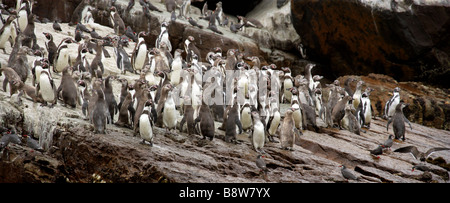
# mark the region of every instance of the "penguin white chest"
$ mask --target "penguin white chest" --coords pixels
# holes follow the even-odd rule
[[[142,70],[144,65],[147,53],[147,47],[145,43],[143,43],[139,46],[138,51],[138,52],[136,56],[135,64],[135,70]]]
[[[302,129],[303,120],[302,119],[302,113],[300,109],[298,109],[293,112],[294,123],[296,128],[298,129]]]
[[[10,26],[8,25],[7,24],[4,30],[4,31],[0,37],[0,48],[5,48],[6,42],[9,39],[11,31],[10,33]]]
[[[163,120],[164,126],[170,129],[172,129],[176,127],[177,121],[177,112],[175,108],[175,104],[173,99],[171,97],[169,98],[168,98],[164,105]]]
[[[268,131],[270,135],[275,135],[276,132],[280,123],[280,121],[281,117],[279,112],[278,111],[274,113],[272,120],[270,124],[269,130]]]
[[[284,95],[286,99],[290,102],[291,102],[292,93],[288,90],[286,90],[290,88],[294,86],[293,85],[292,80],[288,79],[285,79],[283,84],[284,86]]]
[[[40,87],[40,91],[42,95],[42,97],[45,101],[50,102],[54,101],[55,97],[55,93],[51,84],[50,79],[46,74],[41,74],[40,77],[39,81]]]
[[[260,122],[255,122],[254,126],[253,131],[252,139],[253,145],[255,148],[256,149],[260,149],[264,146],[265,140],[265,136],[264,125]]]
[[[241,112],[241,120],[242,128],[245,130],[250,129],[250,128],[252,125],[252,120],[250,112],[250,107],[244,107],[244,108]]]
[[[392,116],[394,115],[396,106],[400,103],[400,98],[398,95],[397,98],[396,96],[389,107],[388,116]]]
[[[152,127],[150,122],[149,117],[147,114],[143,114],[140,116],[139,123],[139,130],[141,138],[147,141],[151,142],[153,137]]]
[[[20,10],[18,16],[19,16],[18,19],[19,27],[20,31],[24,31],[28,23],[28,18],[26,10]]]
[[[68,49],[63,49],[60,51],[60,55],[58,56],[55,68],[57,72],[62,72],[62,71],[65,67],[69,65],[69,58]]]
[[[36,81],[35,81],[37,85],[39,83],[40,79],[41,71],[43,70],[42,67],[38,65],[38,66],[35,67]]]
[[[361,100],[361,101],[363,104],[365,121],[366,123],[370,123],[372,115],[371,108],[371,104],[370,99],[366,98],[362,99]]]

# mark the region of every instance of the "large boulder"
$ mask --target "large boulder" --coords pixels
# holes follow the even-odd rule
[[[322,74],[332,77],[345,75],[350,73],[361,75],[371,73],[379,73],[391,76],[400,81],[420,80],[448,87],[444,81],[450,76],[449,67],[450,35],[448,31],[450,27],[450,2],[445,0],[427,1],[347,0],[343,1],[321,0],[291,0],[291,8],[294,28],[301,37],[309,59],[320,62],[323,66]]]

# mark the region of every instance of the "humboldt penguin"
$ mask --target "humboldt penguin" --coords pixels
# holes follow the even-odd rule
[[[227,114],[226,123],[225,130],[226,128],[225,137],[225,141],[230,143],[231,142],[237,143],[236,142],[236,125],[238,126],[239,130],[239,134],[243,133],[241,132],[243,131],[241,122],[239,116],[239,106],[237,102],[228,110]]]
[[[253,120],[252,118],[252,111],[250,105],[250,104],[247,99],[245,100],[247,100],[241,108],[240,111],[240,115],[242,127],[244,131],[248,132],[249,129],[250,131],[253,123],[254,118]]]
[[[283,83],[283,97],[282,101],[285,100],[289,103],[291,103],[292,92],[290,90],[293,86],[293,79],[291,75],[291,72],[289,67],[283,67],[281,68],[285,73]]]
[[[361,102],[357,110],[357,115],[356,115],[360,123],[361,127],[366,126],[364,127],[370,128],[370,125],[372,117],[372,110],[370,98],[369,98],[371,91],[375,90],[371,88],[366,88],[365,93],[364,91],[361,95]]]
[[[65,67],[69,66],[70,58],[69,52],[70,52],[67,44],[74,42],[69,36],[68,38],[64,38],[60,43],[55,53],[53,65],[53,71],[56,72],[62,72]]]
[[[144,37],[148,35],[145,32],[141,31],[138,35],[138,41],[136,44],[131,56],[131,63],[133,67],[133,69],[137,71],[138,70],[141,72],[144,67],[145,64],[148,59],[147,58],[147,46],[145,42]]]
[[[163,117],[163,122],[165,129],[166,127],[166,132],[168,132],[172,129],[176,129],[178,114],[178,110],[177,112],[173,97],[173,91],[171,90],[169,90],[167,97],[167,98],[164,104]]]
[[[191,0],[183,0],[183,1],[180,7],[179,17],[185,18],[185,20],[188,16],[188,13],[190,13]]]
[[[353,97],[354,92],[353,91],[350,86],[350,83],[356,81],[355,79],[351,78],[347,78],[345,82],[344,83],[344,88],[347,96],[348,95]]]
[[[431,148],[426,151],[425,153],[421,152],[414,146],[408,146],[400,148],[394,150],[394,152],[405,153],[409,153],[417,160],[424,161],[432,154],[438,151],[446,150],[450,150],[450,148],[442,147]]]
[[[69,105],[70,107],[75,108],[76,106],[77,101],[78,97],[77,87],[75,86],[75,82],[69,72],[69,68],[71,71],[72,67],[68,66],[63,69],[62,74],[61,82],[56,92],[56,96],[57,95],[61,92],[62,99],[65,105]]]
[[[201,57],[200,52],[195,43],[195,38],[192,36],[188,36],[186,40],[185,39],[184,47],[186,55],[186,59],[185,59],[188,63],[192,62],[192,57],[193,53],[198,56]]]
[[[394,115],[390,118],[387,124],[387,131],[388,131],[390,123],[393,122],[393,127],[395,138],[395,139],[399,139],[401,138],[404,142],[405,140],[405,134],[406,134],[405,130],[405,126],[404,122],[406,122],[409,124],[411,131],[412,129],[412,127],[410,121],[404,116],[403,112],[403,108],[409,105],[402,102],[401,102],[396,106]]]
[[[266,125],[266,129],[268,133],[271,140],[273,140],[273,136],[275,136],[277,132],[279,125],[280,125],[281,115],[277,106],[272,103],[269,103],[269,108],[270,116],[268,121]]]
[[[169,38],[168,28],[169,24],[167,22],[163,22],[162,24],[161,22],[161,29],[160,33],[157,38],[155,43],[155,47],[159,49],[161,48],[161,43],[163,43],[164,42],[167,46],[168,51],[171,52],[172,50],[172,46],[170,41]]]
[[[0,74],[1,76],[3,72],[5,75],[5,77],[3,81],[3,91],[7,92],[6,91],[7,86],[9,85],[10,93],[10,97],[18,91],[17,86],[13,84],[13,81],[21,81],[21,77],[14,71],[14,69],[7,67],[3,67],[5,68],[0,68]]]
[[[27,2],[21,4],[20,7],[20,9],[17,15],[18,16],[17,21],[19,26],[19,30],[22,32],[25,30],[28,24],[28,20],[30,13],[30,6],[28,1],[25,1]]]
[[[114,52],[116,56],[116,64],[118,69],[122,71],[121,72],[122,74],[126,74],[127,70],[129,72],[135,73],[135,70],[133,70],[132,63],[127,53],[123,47],[122,43],[119,41],[115,40],[113,43],[114,47]]]
[[[393,116],[396,111],[396,107],[400,102],[400,90],[402,90],[398,87],[395,87],[393,91],[393,96],[386,102],[384,110],[384,116],[382,116],[386,119],[388,119]]]
[[[332,110],[331,117],[334,126],[336,123],[338,127],[341,128],[340,123],[341,125],[341,120],[345,115],[345,108],[348,103],[353,99],[351,96],[345,96],[345,97],[336,103]]]
[[[25,36],[24,37],[22,41],[22,46],[26,46],[30,48],[31,49],[35,50],[39,48],[37,44],[37,41],[35,33],[35,25],[34,20],[37,18],[36,15],[32,14],[31,16],[30,14],[30,20],[29,18],[28,24],[21,34],[21,35]]]
[[[22,82],[24,82],[27,80],[29,73],[29,72],[31,69],[28,63],[27,54],[28,49],[29,48],[21,46],[23,47],[20,47],[18,52],[15,54],[15,58],[11,68],[20,76]]]
[[[97,73],[98,73],[98,69],[100,73],[104,73],[104,66],[102,61],[104,56],[103,55],[103,51],[102,47],[104,42],[102,40],[98,40],[97,43],[95,50],[96,54],[92,61],[91,60],[90,69],[90,73],[92,77],[101,78]]]
[[[203,139],[206,139],[207,137],[212,141],[214,137],[215,133],[215,128],[214,119],[211,113],[211,111],[209,107],[206,103],[203,102],[201,106],[200,105],[199,113],[198,117],[195,119],[194,124],[200,122],[200,132],[203,137]]]
[[[289,150],[293,150],[295,141],[295,133],[297,132],[297,128],[295,128],[292,109],[288,109],[285,113],[285,115],[282,124],[281,123],[280,136],[281,148],[284,149]]]
[[[7,19],[7,20],[3,26],[0,30],[0,49],[3,49],[3,53],[7,54],[6,53],[5,49],[6,45],[6,42],[10,40],[12,37],[12,30],[15,25],[12,22],[16,19],[16,15],[10,15]]]
[[[57,100],[56,87],[54,83],[53,78],[51,77],[49,69],[43,69],[41,72],[39,82],[36,87],[36,91],[35,95],[37,95],[41,94],[44,101],[42,105],[40,106],[46,106],[47,102],[51,102],[52,105],[49,107],[51,108],[56,104]]]
[[[357,86],[356,84],[356,89],[352,97],[353,99],[352,103],[355,109],[357,109],[360,103],[361,103],[362,87],[364,85],[364,81],[360,80],[362,81],[358,81]]]
[[[173,86],[177,86],[180,82],[181,70],[182,72],[183,66],[183,60],[181,55],[184,51],[181,49],[176,49],[174,55],[174,60],[172,61],[171,68],[170,77],[170,81]]]
[[[124,99],[120,105],[119,109],[119,113],[117,122],[115,122],[115,126],[116,125],[124,127],[131,127],[130,122],[132,116],[129,110],[131,106],[132,109],[133,108],[132,105],[131,105],[133,100],[131,95],[132,94],[127,91],[127,93]],[[142,132],[141,130],[140,132]]]
[[[347,104],[344,110],[345,112],[345,114],[343,118],[341,119],[340,124],[340,125],[342,128],[347,130],[358,135],[360,135],[360,131],[361,131],[359,122],[357,120],[353,113],[355,110],[355,109],[352,104]]]
[[[113,25],[114,30],[115,34],[120,36],[124,34],[126,29],[124,21],[122,19],[119,14],[116,10],[116,7],[112,6],[110,9],[110,21],[111,25]]]
[[[104,98],[104,94],[100,87],[96,89],[97,96],[97,100],[95,101],[95,105],[92,112],[91,119],[91,120],[94,125],[94,133],[99,134],[105,134],[107,120],[111,120],[108,110],[107,104]]]
[[[307,80],[308,88],[309,92],[312,93],[314,89],[313,88],[314,86],[314,82],[311,71],[312,71],[312,69],[317,65],[313,64],[310,63],[305,66],[305,79]]]
[[[147,100],[145,103],[143,111],[139,118],[139,132],[142,139],[143,139],[142,142],[144,144],[149,141],[149,145],[152,146],[153,146],[153,126],[154,126],[151,114],[151,100]]]
[[[251,133],[251,142],[255,150],[256,151],[260,153],[264,153],[263,149],[265,142],[265,128],[263,124],[257,111],[253,111],[248,113],[248,114],[252,113],[251,114],[253,121],[253,127]]]
[[[185,122],[187,125],[187,129],[188,135],[195,133],[194,113],[194,110],[191,104],[184,104],[183,107],[183,117],[180,123],[180,133],[182,130]],[[184,97],[184,101],[191,101],[191,99],[189,95],[185,95]]]
[[[105,79],[104,86],[104,94],[105,100],[107,105],[111,120],[110,119],[108,123],[114,123],[114,116],[119,110],[117,105],[117,101],[116,101],[114,96],[113,89],[111,82],[111,79],[114,77],[110,75]]]

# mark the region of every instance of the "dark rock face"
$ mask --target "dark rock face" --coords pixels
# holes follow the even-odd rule
[[[249,12],[258,4],[262,1],[260,0],[248,0],[244,1],[240,0],[226,0],[228,1],[220,0],[206,0],[204,1],[192,2],[192,6],[193,5],[201,9],[203,6],[205,2],[207,2],[209,11],[210,10],[214,10],[216,8],[216,4],[220,1],[224,2],[223,3],[223,9],[225,13],[233,15],[240,15],[244,16]]]
[[[450,31],[450,6],[432,5],[412,5],[410,10],[402,12],[397,12],[402,5],[391,5],[395,11],[378,8],[373,8],[356,0],[337,1],[323,0],[314,1],[306,0],[292,0],[291,7],[294,28],[301,37],[310,60],[317,61],[328,68],[324,73],[331,72],[338,76],[350,73],[357,74],[379,73],[389,75],[400,81],[420,80],[443,86],[444,79],[449,77],[449,59],[448,54],[450,50]]]

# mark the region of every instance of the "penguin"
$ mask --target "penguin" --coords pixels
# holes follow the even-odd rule
[[[133,85],[136,90],[135,96],[134,97],[137,101],[137,107],[134,109],[136,110],[133,119],[133,130],[136,136],[139,132],[139,120],[145,106],[148,100],[151,99],[149,93],[150,93],[150,89],[141,87],[142,86],[141,82],[138,81]],[[154,122],[157,122],[159,118],[158,119],[152,117]],[[162,116],[160,120],[162,121]],[[159,114],[157,114],[158,116],[159,117]]]
[[[147,58],[147,46],[145,42],[144,37],[148,35],[145,32],[141,31],[138,35],[138,40],[132,53],[131,60],[132,65],[134,70],[139,70],[141,73],[141,71],[144,67],[145,63],[148,59]]]
[[[94,133],[97,134],[105,134],[106,132],[106,126],[107,120],[111,120],[108,110],[107,104],[104,98],[104,94],[100,87],[99,88],[95,90],[97,94],[97,99],[95,102],[91,117],[91,120],[94,126]]]
[[[35,33],[35,25],[34,21],[37,17],[35,16],[37,15],[31,14],[26,27],[25,30],[22,31],[21,35],[25,36],[24,37],[24,39],[22,41],[22,46],[26,46],[34,50],[38,49],[37,41]]]
[[[26,47],[20,47],[18,52],[16,53],[14,61],[11,68],[20,76],[22,82],[25,82],[27,79],[31,68],[29,66],[27,56],[27,52],[28,48]]]
[[[188,17],[188,21],[192,26],[197,27],[201,29],[203,29],[203,26],[198,24],[192,17]]]
[[[239,16],[238,14],[237,18],[238,18],[240,22],[239,23],[246,27],[254,27],[260,29],[264,27],[262,24],[262,23],[255,19],[251,18],[246,18],[242,16]]]
[[[188,36],[185,41],[184,46],[185,51],[186,55],[186,59],[185,59],[188,63],[192,62],[192,57],[193,53],[198,56],[202,56],[200,54],[200,52],[195,43],[195,38],[192,36]]]
[[[172,61],[171,68],[170,77],[170,81],[173,86],[177,86],[180,82],[180,77],[183,65],[182,53],[185,52],[181,49],[176,49],[174,55],[174,60]]]
[[[254,119],[252,119],[252,111],[250,107],[250,105],[248,101],[246,101],[244,105],[241,107],[240,112],[240,116],[242,127],[243,130],[246,131],[251,130]]]
[[[175,11],[177,7],[175,0],[165,0],[165,5],[167,12],[171,13]]]
[[[403,108],[409,105],[401,102],[396,106],[394,115],[390,118],[388,122],[386,127],[388,132],[390,123],[394,122],[393,123],[393,127],[395,138],[396,139],[403,139],[401,140],[405,141],[405,134],[406,134],[405,130],[405,126],[404,122],[406,122],[409,124],[411,131],[412,129],[412,127],[410,121],[404,116],[403,112]]]
[[[260,153],[264,153],[263,149],[265,142],[265,128],[263,124],[257,111],[253,111],[248,113],[249,115],[250,113],[252,117],[253,127],[251,133],[251,142],[255,150],[256,151]]]
[[[122,19],[117,11],[115,6],[112,6],[110,9],[110,21],[111,25],[113,25],[114,30],[115,34],[120,36],[124,34],[126,29],[124,21]]]
[[[100,72],[101,73],[103,73],[104,69],[103,62],[102,63],[103,57],[103,52],[102,45],[103,47],[103,42],[102,40],[98,40],[100,41],[97,41],[96,49],[95,47],[96,54],[92,61],[91,60],[90,68],[90,72],[92,76],[97,78],[101,78],[97,73],[98,69]]]
[[[37,95],[35,94],[36,92],[35,87],[28,85],[19,80],[15,81],[12,81],[12,82],[20,92],[18,96],[20,101],[21,96],[25,93],[27,95],[31,98],[33,102],[36,102],[43,103],[44,100],[43,99],[41,95]]]
[[[124,49],[121,43],[117,41],[115,41],[113,42],[114,48],[114,52],[116,56],[116,64],[118,69],[122,71],[120,72],[125,75],[127,71],[130,72],[134,73],[137,71],[133,70],[132,63],[127,53]]]
[[[62,74],[61,82],[56,92],[56,95],[59,95],[60,91],[64,104],[69,106],[75,109],[77,101],[78,97],[77,87],[75,86],[75,82],[69,72],[69,68],[71,71],[72,67],[68,66],[63,69]]]
[[[114,115],[119,111],[118,106],[113,93],[113,88],[111,82],[111,80],[113,76],[109,75],[105,80],[104,85],[104,91],[103,89],[105,99],[110,116],[109,118],[112,120],[108,120],[108,123],[114,123]]]
[[[71,43],[74,42],[69,36],[68,38],[64,38],[60,43],[55,53],[53,65],[53,72],[62,72],[65,67],[68,66],[69,66],[70,59],[69,50],[67,43]]]
[[[5,23],[0,30],[0,49],[3,49],[3,53],[7,54],[6,53],[5,49],[6,45],[6,42],[12,39],[12,30],[14,26],[15,26],[13,22],[16,18],[16,16],[14,15],[10,15],[7,19]]]
[[[236,125],[238,126],[239,130],[239,134],[241,134],[243,130],[242,128],[242,124],[240,118],[239,119],[238,103],[236,102],[227,113],[226,123],[225,130],[226,128],[225,137],[225,141],[230,143],[231,142],[237,143],[236,142]]]
[[[352,96],[352,98],[354,93],[350,86],[350,83],[356,81],[355,79],[351,78],[347,78],[345,82],[344,83],[344,87],[346,95]]]
[[[311,94],[313,91],[314,82],[311,71],[312,71],[312,69],[317,65],[313,64],[307,64],[305,67],[305,79],[307,80],[308,84],[308,89]]]
[[[147,100],[145,103],[143,111],[139,118],[139,133],[141,138],[143,139],[142,142],[144,145],[147,141],[151,147],[152,145],[153,147],[153,125],[154,127],[153,121],[151,115],[151,100]]]
[[[85,117],[85,120],[89,120],[89,118],[86,111],[87,111],[90,98],[90,94],[88,90],[88,86],[85,81],[86,80],[78,80],[77,82],[79,94],[79,100],[82,107],[82,112]]]
[[[161,22],[161,29],[160,33],[157,38],[155,43],[155,47],[159,49],[161,48],[161,43],[164,42],[167,46],[169,52],[173,51],[172,50],[172,46],[171,43],[169,39],[168,26],[169,24],[167,22],[163,22],[162,24]]]
[[[55,31],[57,31],[61,32],[62,30],[60,24],[56,21],[58,20],[55,20],[52,26]]]
[[[22,33],[26,28],[26,27],[28,24],[28,18],[30,13],[29,12],[29,4],[27,0],[26,2],[21,4],[20,9],[17,15],[18,16],[17,20],[19,27],[19,29]]]
[[[130,122],[130,118],[132,118],[132,116],[130,113],[129,109],[132,108],[132,103],[133,99],[131,93],[130,94],[127,90],[127,94],[121,104],[120,102],[119,114],[117,122],[115,122],[115,125],[125,127],[131,127]],[[144,131],[139,131],[142,132]],[[145,110],[145,107],[144,108]]]
[[[361,95],[361,102],[357,110],[357,116],[360,123],[361,127],[365,127],[370,128],[370,125],[372,117],[372,111],[370,98],[369,98],[371,91],[375,90],[367,87],[365,91]]]
[[[356,86],[356,89],[352,97],[353,99],[352,103],[355,109],[358,108],[359,104],[361,103],[362,87],[365,84],[364,81],[361,80],[360,82],[359,80]]]
[[[284,100],[285,100],[289,103],[291,103],[292,92],[291,94],[290,90],[293,86],[293,79],[291,75],[290,69],[287,67],[283,70],[286,70],[288,74],[286,74],[282,77],[284,77],[283,84],[283,96]]]
[[[400,102],[400,90],[402,90],[398,87],[395,87],[393,91],[393,96],[386,102],[384,110],[384,116],[382,116],[386,119],[388,119],[393,116],[396,111],[396,107]]]
[[[353,180],[357,180],[359,178],[357,177],[347,168],[346,167],[345,165],[341,165],[340,167],[342,168],[341,171],[342,176],[347,180],[347,183],[349,179]]]
[[[237,64],[237,60],[235,56],[236,51],[234,50],[236,49],[229,49],[227,52],[226,60],[226,64],[225,69],[228,70],[235,70],[236,64]]]
[[[187,16],[190,12],[191,0],[183,0],[183,2],[180,8],[179,18],[180,17],[185,18],[185,19],[189,16]]]
[[[88,6],[90,2],[90,0],[81,0],[81,1],[77,6],[73,12],[71,16],[70,23],[69,21],[69,26],[75,25],[77,22],[81,22],[83,18],[83,11],[85,11]]]
[[[37,95],[41,94],[44,101],[41,105],[42,106],[46,106],[47,102],[51,102],[51,104],[50,108],[51,108],[56,104],[57,100],[56,87],[54,83],[53,79],[50,74],[49,69],[43,69],[40,74],[40,77],[39,82],[36,87],[36,91],[35,95]]]
[[[289,150],[293,150],[294,145],[295,141],[295,133],[297,129],[294,124],[293,113],[292,109],[288,109],[285,113],[285,115],[282,124],[281,123],[280,136],[281,148],[284,149]]]
[[[266,125],[266,131],[268,132],[270,139],[272,139],[273,141],[273,136],[275,136],[277,132],[279,125],[280,125],[281,115],[277,106],[272,103],[269,104],[269,109],[270,115],[269,119]]]
[[[361,131],[359,122],[357,120],[353,113],[355,110],[352,104],[347,104],[344,110],[345,112],[345,114],[343,118],[341,119],[340,124],[340,125],[342,128],[347,130],[358,135],[360,135],[360,131]]]
[[[195,132],[194,114],[194,110],[191,104],[184,104],[183,107],[183,117],[180,123],[180,133],[182,130],[185,122],[186,124],[187,122],[187,129],[188,135],[190,135]],[[190,101],[191,99],[189,95],[185,95],[184,97],[184,101]]]
[[[172,129],[176,129],[178,113],[175,107],[173,96],[172,97],[173,91],[171,90],[169,90],[167,97],[167,98],[164,104],[163,117],[163,122],[165,129],[166,127],[166,132],[168,132]]]
[[[208,138],[212,141],[214,137],[215,133],[215,128],[214,119],[211,113],[211,111],[208,105],[207,105],[204,101],[200,107],[198,116],[194,121],[194,125],[196,125],[199,121],[200,132],[204,139]]]
[[[6,91],[7,86],[9,85],[10,93],[10,97],[18,91],[16,90],[18,90],[16,85],[13,85],[13,81],[21,81],[21,77],[14,71],[14,69],[7,67],[3,67],[5,68],[0,68],[0,76],[1,74],[1,73],[5,73],[5,78],[3,81],[3,91],[7,92]]]
[[[340,129],[341,127],[341,120],[345,115],[345,108],[348,102],[352,100],[353,98],[350,96],[346,96],[341,100],[336,103],[336,104],[333,108],[331,116],[332,122],[333,120],[333,125],[336,124],[337,124]]]

